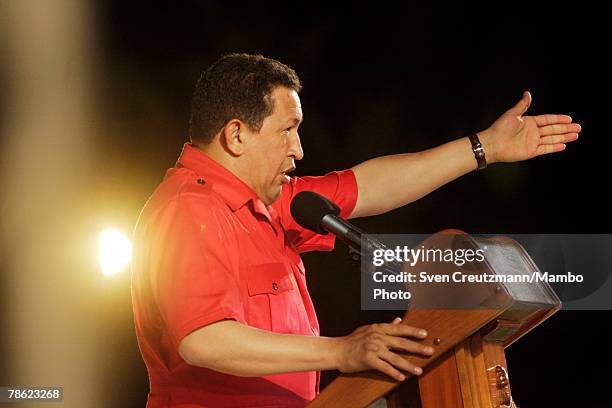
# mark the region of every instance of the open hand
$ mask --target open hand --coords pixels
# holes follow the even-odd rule
[[[486,156],[487,162],[512,162],[525,160],[541,155],[563,151],[567,143],[577,140],[581,129],[580,124],[572,123],[572,119],[569,115],[549,114],[534,116],[523,116],[531,104],[531,96],[529,92],[525,91],[522,98],[515,106],[504,113],[487,129],[479,134]]]

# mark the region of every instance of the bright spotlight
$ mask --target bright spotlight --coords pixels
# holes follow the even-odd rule
[[[132,249],[132,245],[129,239],[123,234],[120,231],[112,229],[107,229],[102,231],[100,236],[99,251],[100,262],[103,275],[111,275],[121,271],[128,265],[131,259]]]

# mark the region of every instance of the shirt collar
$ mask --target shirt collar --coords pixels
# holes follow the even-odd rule
[[[271,220],[274,214],[271,207],[265,205],[251,188],[233,173],[216,161],[205,154],[190,143],[185,143],[176,165],[178,167],[182,166],[193,171],[207,183],[211,183],[211,188],[226,202],[234,212],[250,201],[253,201],[253,210]]]

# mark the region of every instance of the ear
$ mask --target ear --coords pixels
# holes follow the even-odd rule
[[[241,121],[237,119],[232,119],[225,125],[220,134],[221,142],[230,153],[235,156],[240,156],[244,153],[245,147],[245,142],[247,135],[248,127]]]

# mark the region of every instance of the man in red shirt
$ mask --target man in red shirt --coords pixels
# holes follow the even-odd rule
[[[402,358],[392,350],[430,355],[433,351],[419,342],[426,337],[426,331],[397,323],[368,325],[343,338],[322,338],[306,285],[305,272],[299,252],[333,249],[334,237],[318,235],[299,226],[290,216],[289,203],[298,192],[309,189],[329,198],[341,207],[341,217],[351,218],[380,214],[415,200],[463,174],[496,161],[517,161],[565,149],[565,143],[576,140],[581,127],[563,115],[523,116],[531,101],[528,93],[487,130],[423,152],[375,158],[350,169],[316,177],[288,177],[303,154],[297,129],[303,118],[298,92],[302,88],[295,72],[279,62],[259,56],[234,54],[223,57],[201,75],[195,90],[190,132],[191,143],[186,144],[175,167],[170,169],[143,209],[135,233],[132,292],[137,339],[149,373],[151,387],[147,407],[302,407],[317,395],[320,370],[336,369],[347,372],[377,369],[400,381],[405,378],[402,370],[419,375],[423,371]]]

